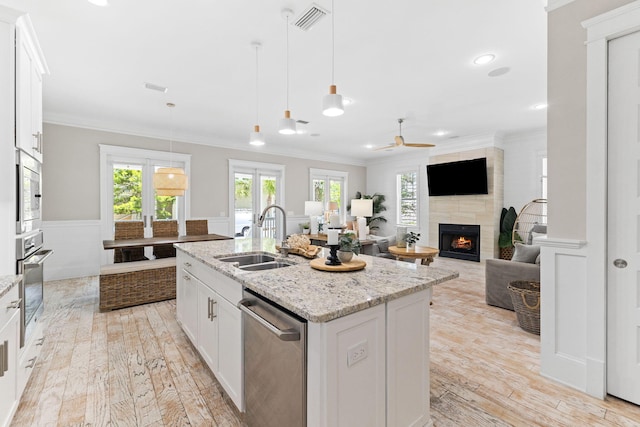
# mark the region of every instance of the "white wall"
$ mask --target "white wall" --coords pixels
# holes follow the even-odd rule
[[[507,135],[503,140],[504,162],[504,207],[513,206],[519,213],[523,206],[532,200],[541,197],[542,158],[546,156],[547,149],[546,130],[542,129],[537,131]]]

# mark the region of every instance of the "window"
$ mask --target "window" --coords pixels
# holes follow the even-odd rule
[[[399,225],[414,226],[418,226],[418,184],[417,179],[418,175],[416,171],[411,171],[407,172],[399,173],[396,176],[397,184],[396,189],[397,199],[397,221]]]
[[[326,210],[330,207],[329,202],[336,202],[336,209],[331,209],[337,212],[341,219],[342,224],[346,221],[346,193],[348,172],[317,169],[310,169],[310,200],[323,202],[324,209]]]

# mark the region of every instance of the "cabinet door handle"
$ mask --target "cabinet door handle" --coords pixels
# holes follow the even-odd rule
[[[18,300],[12,301],[11,302],[7,307],[7,309],[16,309],[20,308],[20,303],[21,305],[22,300],[20,297]]]
[[[213,299],[211,299],[211,321],[213,321],[217,316],[217,314],[214,314],[214,305],[217,304],[217,301]]]
[[[0,377],[3,377],[4,375],[5,370],[4,369],[4,344],[0,344]]]
[[[38,346],[42,346],[44,342],[46,337],[42,337],[39,339],[38,340],[35,345]]]
[[[5,340],[3,346],[3,356],[2,371],[5,372],[8,370],[9,354],[9,344],[7,340]]]
[[[192,265],[192,264],[188,262],[184,262],[183,265],[187,267],[191,267]]]
[[[189,281],[191,280],[189,276],[188,275],[184,275],[183,278],[184,280]]]
[[[24,367],[27,369],[33,368],[35,365],[37,358],[37,356],[30,359],[29,358],[28,364]]]
[[[207,297],[208,301],[207,300],[208,312],[208,316],[207,314],[208,319],[211,319],[212,311],[211,298],[209,297]]]

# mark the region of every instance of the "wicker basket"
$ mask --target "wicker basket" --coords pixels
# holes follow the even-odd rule
[[[511,260],[513,256],[514,252],[514,246],[510,246],[506,247],[501,247],[500,250],[499,258],[502,259],[507,260]]]
[[[539,335],[540,333],[540,282],[532,281],[513,281],[509,283],[508,288],[520,327],[525,331]]]
[[[153,237],[174,237],[178,236],[178,224],[177,220],[160,220],[152,222]],[[161,258],[176,257],[176,251],[172,244],[166,245],[157,245],[153,247],[153,254],[157,259]]]

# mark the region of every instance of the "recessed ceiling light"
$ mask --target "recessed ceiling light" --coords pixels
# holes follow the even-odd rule
[[[546,109],[548,105],[545,103],[540,103],[532,106],[532,109],[537,110],[541,110]]]
[[[495,55],[491,54],[485,54],[480,56],[479,56],[474,59],[473,63],[477,65],[483,65],[487,64],[491,62],[495,59]]]
[[[108,6],[108,0],[88,0],[88,2],[97,6],[104,7]]]
[[[368,144],[364,146],[366,147],[364,148],[370,149],[374,148],[374,145],[372,144]]]
[[[436,132],[433,134],[436,136],[443,136],[448,134],[449,132],[445,130],[440,130]]]

